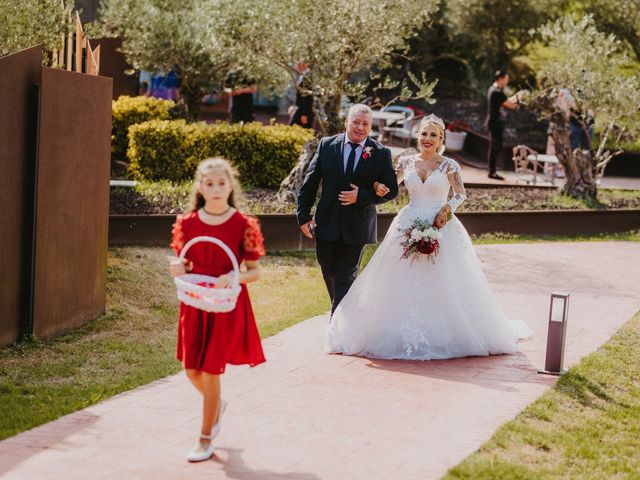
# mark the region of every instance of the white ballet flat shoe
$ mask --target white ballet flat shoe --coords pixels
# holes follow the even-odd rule
[[[187,460],[190,462],[198,462],[205,461],[209,459],[213,456],[215,450],[215,446],[211,442],[208,447],[209,448],[203,449],[200,443],[190,451],[187,456]],[[201,439],[211,440],[214,438],[210,435],[200,435]]]
[[[212,440],[214,438],[220,433],[221,423],[222,416],[227,406],[227,402],[223,399],[221,398],[219,406],[218,417],[216,424],[212,427],[211,436]]]

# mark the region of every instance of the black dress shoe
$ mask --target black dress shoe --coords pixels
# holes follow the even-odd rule
[[[505,180],[505,178],[500,175],[496,173],[490,173],[488,176],[489,178],[497,180]]]

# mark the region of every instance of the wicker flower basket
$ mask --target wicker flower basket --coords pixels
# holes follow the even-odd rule
[[[213,243],[221,247],[230,259],[233,265],[233,281],[231,287],[225,288],[215,288],[217,277],[195,274],[184,274],[173,278],[176,286],[178,300],[185,304],[207,312],[228,312],[234,310],[241,288],[239,281],[240,271],[236,257],[227,245],[217,238],[205,236],[198,236],[186,243],[181,251],[179,258],[182,262],[189,248],[196,243],[201,242]]]

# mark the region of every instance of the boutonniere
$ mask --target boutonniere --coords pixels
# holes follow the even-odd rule
[[[371,155],[373,150],[374,149],[370,146],[366,146],[368,147],[365,147],[361,156],[362,160],[366,161]]]

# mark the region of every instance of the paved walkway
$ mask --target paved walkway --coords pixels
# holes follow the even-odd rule
[[[640,308],[640,243],[606,243],[557,243],[478,246],[477,250],[500,301],[510,317],[525,319],[535,332],[531,340],[521,343],[518,355],[424,362],[380,361],[322,353],[327,317],[315,317],[264,341],[269,362],[257,368],[231,368],[222,383],[229,404],[214,460],[190,466],[184,456],[194,442],[199,428],[200,400],[182,374],[163,379],[11,438],[0,443],[0,479],[83,479],[305,479],[435,479],[479,447],[500,424],[516,416],[523,408],[551,386],[556,379],[535,373],[544,363],[549,292],[559,289],[571,292],[565,365],[570,365],[603,343]]]

